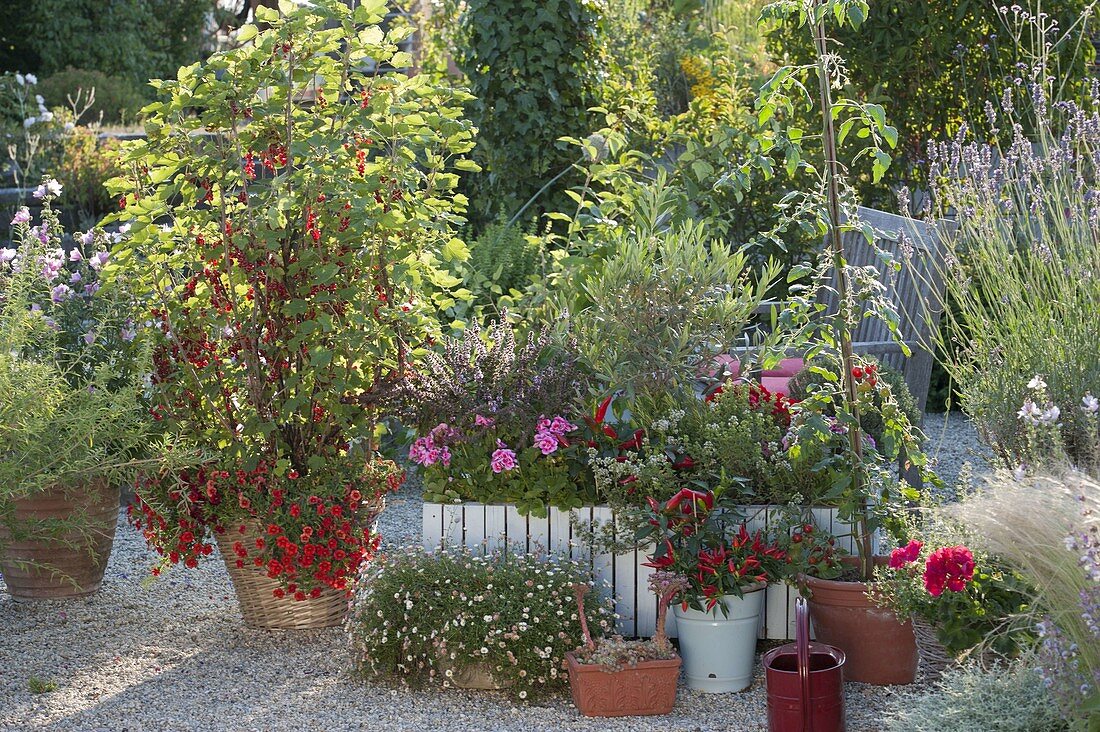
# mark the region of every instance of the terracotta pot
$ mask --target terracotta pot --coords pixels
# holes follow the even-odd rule
[[[843,674],[847,680],[879,685],[910,684],[915,680],[919,659],[913,629],[908,619],[900,620],[892,610],[878,607],[868,597],[866,583],[825,580],[804,576],[798,579],[808,597],[810,614],[817,641],[840,649],[847,655]]]
[[[119,488],[108,485],[106,481],[98,481],[67,490],[56,488],[30,496],[13,500],[12,525],[17,527],[30,521],[52,519],[81,521],[81,530],[70,530],[55,538],[14,538],[10,526],[0,520],[0,570],[10,593],[15,599],[28,600],[84,597],[97,591],[101,584],[116,532],[119,506]]]
[[[603,666],[579,663],[573,653],[566,653],[571,690],[575,706],[582,715],[601,717],[658,715],[668,714],[674,705],[681,662],[680,658],[642,662],[632,667],[625,667],[617,671],[609,670]]]

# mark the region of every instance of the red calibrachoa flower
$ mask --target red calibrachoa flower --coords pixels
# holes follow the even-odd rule
[[[473,129],[461,116],[461,93],[421,78],[411,82],[396,75],[364,78],[352,61],[368,54],[381,64],[378,48],[366,48],[363,22],[379,23],[382,15],[355,11],[339,0],[316,0],[310,6],[279,15],[253,42],[224,52],[158,87],[162,111],[152,114],[148,138],[127,148],[123,177],[112,180],[112,195],[132,202],[114,217],[133,227],[111,256],[132,264],[148,301],[153,365],[151,411],[164,431],[201,450],[204,463],[180,474],[149,476],[138,487],[139,502],[132,514],[151,544],[171,563],[193,564],[211,551],[210,535],[240,542],[247,555],[236,558],[279,579],[287,596],[302,600],[319,587],[341,588],[378,541],[367,529],[379,494],[400,484],[401,472],[376,454],[381,421],[393,408],[418,357],[439,337],[438,296],[448,275],[455,226],[462,225],[463,198],[454,196],[456,162],[473,147]],[[203,110],[199,115],[174,115],[181,106]]]

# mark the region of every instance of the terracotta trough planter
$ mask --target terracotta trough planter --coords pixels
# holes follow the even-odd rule
[[[674,706],[681,661],[678,656],[672,659],[641,662],[632,667],[625,667],[617,671],[610,671],[601,666],[579,663],[573,653],[567,653],[567,658],[571,690],[575,705],[582,715],[598,717],[641,716],[668,714]]]
[[[100,588],[117,528],[120,489],[108,485],[104,480],[66,491],[56,488],[28,497],[14,500],[12,518],[15,524],[42,519],[86,519],[83,531],[70,531],[56,538],[14,540],[9,528],[0,521],[0,571],[11,595],[18,600],[31,600],[85,597],[94,593]]]

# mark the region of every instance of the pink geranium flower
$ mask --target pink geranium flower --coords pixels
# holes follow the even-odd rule
[[[506,447],[502,442],[498,440],[498,449],[492,453],[490,466],[493,472],[498,474],[502,472],[509,471],[516,467],[516,453],[512,450]]]

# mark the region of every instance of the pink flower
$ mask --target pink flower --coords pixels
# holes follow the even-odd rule
[[[444,467],[449,467],[451,462],[451,454],[447,446],[444,446],[439,450],[440,460]]]
[[[974,558],[970,550],[964,546],[952,546],[939,549],[932,553],[927,560],[924,575],[924,586],[932,597],[939,597],[945,588],[953,592],[961,592],[972,578],[975,568]]]
[[[549,429],[552,433],[558,436],[561,436],[578,429],[576,425],[572,424],[562,417],[560,416],[555,416],[551,422]]]
[[[16,213],[11,221],[11,225],[14,226],[18,224],[30,223],[31,217],[28,207],[22,206]]]
[[[889,567],[893,569],[898,569],[917,560],[924,543],[912,539],[907,546],[894,549],[890,556],[889,563]]]
[[[516,455],[514,451],[506,447],[498,439],[498,449],[492,453],[491,460],[491,467],[494,473],[498,474],[505,471],[510,471],[516,467]]]
[[[409,451],[409,459],[416,463],[425,466],[429,466],[433,464],[438,460],[439,454],[434,443],[430,437],[422,437],[415,440]]]
[[[485,428],[490,428],[494,426],[495,422],[492,418],[483,416],[476,413],[474,423],[475,421],[475,426]]]
[[[539,448],[543,455],[549,455],[555,452],[558,448],[559,444],[557,435],[548,429],[544,429],[537,432],[534,439],[534,445]]]

